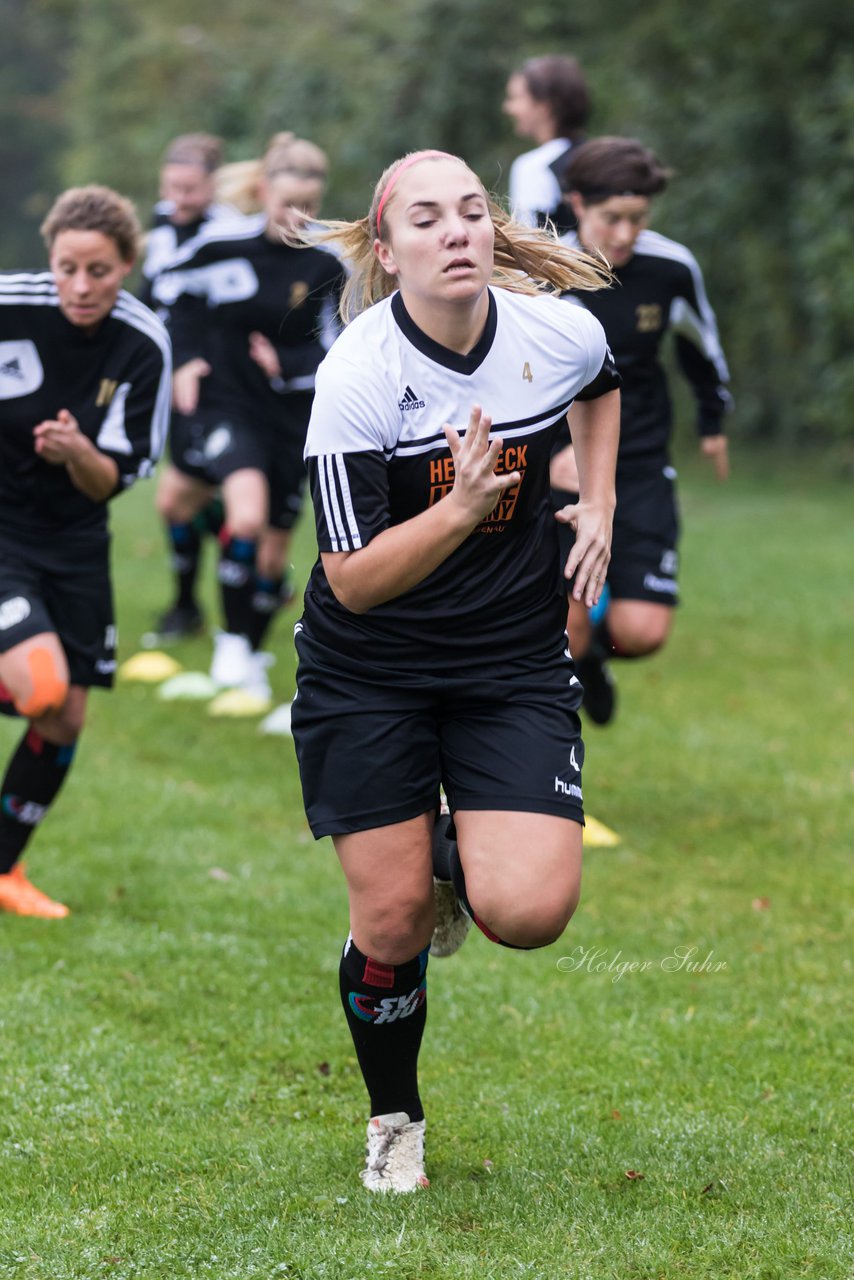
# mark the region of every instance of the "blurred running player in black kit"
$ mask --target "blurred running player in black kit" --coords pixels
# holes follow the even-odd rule
[[[217,200],[217,177],[222,161],[222,140],[206,133],[190,133],[175,138],[167,148],[160,172],[160,200],[155,207],[155,223],[146,238],[139,297],[152,307],[155,280],[176,251],[212,221],[235,218],[237,210]],[[154,639],[164,641],[199,632],[204,622],[197,598],[196,589],[203,535],[207,532],[219,533],[221,507],[217,499],[191,522],[175,519],[174,493],[175,485],[174,468],[168,465],[159,474],[156,503],[160,515],[166,525],[176,592],[174,601],[157,620]],[[182,436],[190,427],[177,412],[172,415],[169,438],[180,456]],[[169,308],[158,304],[157,313],[169,329]]]
[[[69,769],[84,721],[89,686],[112,686],[116,643],[109,564],[108,501],[140,477],[151,474],[167,430],[171,367],[168,336],[158,318],[120,287],[133,266],[140,229],[132,204],[106,187],[91,186],[67,190],[55,203],[41,228],[50,256],[50,272],[0,273],[0,700],[4,711],[30,721],[0,783],[0,910],[50,918],[68,915],[68,908],[44,895],[28,881],[18,860],[34,830],[51,805]]]
[[[141,268],[143,278],[139,296],[148,306],[153,306],[152,286],[161,269],[179,248],[194,236],[208,222],[235,217],[237,210],[230,205],[217,200],[217,176],[222,163],[222,141],[215,136],[203,133],[191,133],[175,138],[169,145],[164,156],[160,172],[160,199],[154,208],[154,224],[145,239],[145,252]],[[168,313],[160,319],[168,323]]]
[[[417,1084],[417,1060],[426,1014],[426,965],[438,909],[461,904],[489,938],[520,949],[546,945],[561,934],[579,898],[582,835],[580,689],[566,647],[565,585],[558,562],[557,525],[549,501],[549,456],[570,404],[576,400],[576,443],[584,481],[582,499],[559,515],[577,531],[570,564],[576,598],[594,604],[608,564],[619,412],[618,382],[598,320],[553,295],[570,287],[597,289],[605,280],[597,266],[550,236],[514,223],[489,200],[480,181],[461,159],[429,150],[400,159],[381,176],[367,218],[329,229],[355,270],[345,295],[364,311],[345,329],[320,368],[306,451],[320,549],[296,632],[299,665],[292,723],[308,819],[315,836],[331,835],[348,883],[351,932],[340,963],[340,995],[371,1103],[364,1185],[371,1191],[409,1192],[424,1185],[424,1115]],[[441,894],[434,892],[431,844],[441,783],[460,839],[451,849]]]
[[[615,712],[615,689],[607,664],[608,657],[635,658],[651,654],[666,644],[677,598],[679,521],[670,451],[672,408],[659,352],[667,331],[673,332],[678,362],[694,393],[702,454],[710,459],[720,480],[728,476],[728,452],[723,420],[730,403],[727,367],[699,266],[688,248],[647,229],[652,197],[665,188],[669,174],[653,153],[633,138],[603,137],[588,142],[572,153],[564,180],[579,230],[563,237],[567,245],[602,253],[612,267],[617,283],[614,288],[579,295],[577,300],[601,321],[622,378],[621,431],[616,480],[617,503],[604,616],[572,601],[569,610],[570,647],[585,689],[583,707],[595,723],[607,723]],[[556,508],[571,500],[578,483],[571,445],[551,464]],[[562,552],[570,552],[572,531],[565,528]]]
[[[293,594],[286,576],[288,544],[301,508],[305,477],[302,455],[317,367],[338,331],[336,311],[345,272],[334,255],[322,248],[298,248],[282,239],[317,211],[326,178],[325,156],[314,145],[287,135],[275,138],[263,161],[262,213],[230,224],[212,224],[176,253],[154,285],[154,299],[170,306],[175,359],[173,402],[189,423],[181,453],[174,452],[171,488],[174,515],[188,524],[221,485],[226,520],[219,572],[226,628],[216,638],[211,674],[217,684],[270,698],[260,645],[275,613]]]

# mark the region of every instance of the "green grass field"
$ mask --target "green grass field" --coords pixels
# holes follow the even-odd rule
[[[1,917],[0,1276],[44,1280],[146,1279],[285,1280],[582,1278],[624,1280],[843,1278],[851,1277],[850,1019],[846,908],[852,852],[852,510],[850,487],[803,469],[745,457],[728,488],[716,487],[692,460],[683,470],[683,604],[670,648],[656,660],[619,666],[621,714],[611,729],[588,731],[587,809],[622,835],[619,847],[588,852],[583,902],[563,941],[538,953],[511,954],[472,936],[458,957],[430,965],[430,1012],[422,1061],[431,1190],[411,1198],[371,1199],[358,1184],[367,1103],[336,995],[338,954],[347,930],[345,889],[328,840],[315,847],[304,823],[291,740],[259,737],[255,723],[212,721],[198,705],[159,704],[151,687],[122,683],[111,696],[95,695],[72,779],[29,853],[34,881],[74,909],[65,923]],[[113,509],[122,658],[129,656],[167,594],[160,536],[151,511],[153,487],[140,486]],[[291,612],[275,634],[277,693],[292,694]],[[176,651],[189,668],[207,665],[207,644],[197,640]],[[296,552],[302,575],[311,559],[311,528],[304,523]],[[6,720],[0,726],[4,759],[21,730]]]

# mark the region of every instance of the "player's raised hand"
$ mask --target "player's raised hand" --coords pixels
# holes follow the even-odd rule
[[[499,438],[488,440],[493,420],[478,406],[473,406],[465,434],[462,438],[456,428],[446,423],[443,429],[451,451],[455,471],[454,484],[449,499],[454,500],[462,508],[473,525],[479,523],[494,507],[504,491],[521,481],[521,473],[517,471],[496,476],[495,472],[504,442]]]

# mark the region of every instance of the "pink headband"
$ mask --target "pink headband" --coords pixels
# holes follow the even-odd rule
[[[448,158],[454,160],[459,158],[440,150],[422,150],[411,154],[402,161],[392,175],[387,184],[379,203],[377,213],[377,233],[380,234],[382,212],[386,202],[401,174],[415,163],[428,158]]]

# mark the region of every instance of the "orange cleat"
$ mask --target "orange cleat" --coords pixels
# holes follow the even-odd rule
[[[0,910],[19,915],[49,919],[64,918],[70,914],[69,908],[63,904],[53,900],[36,888],[25,876],[23,864],[17,862],[10,872],[0,875]]]

